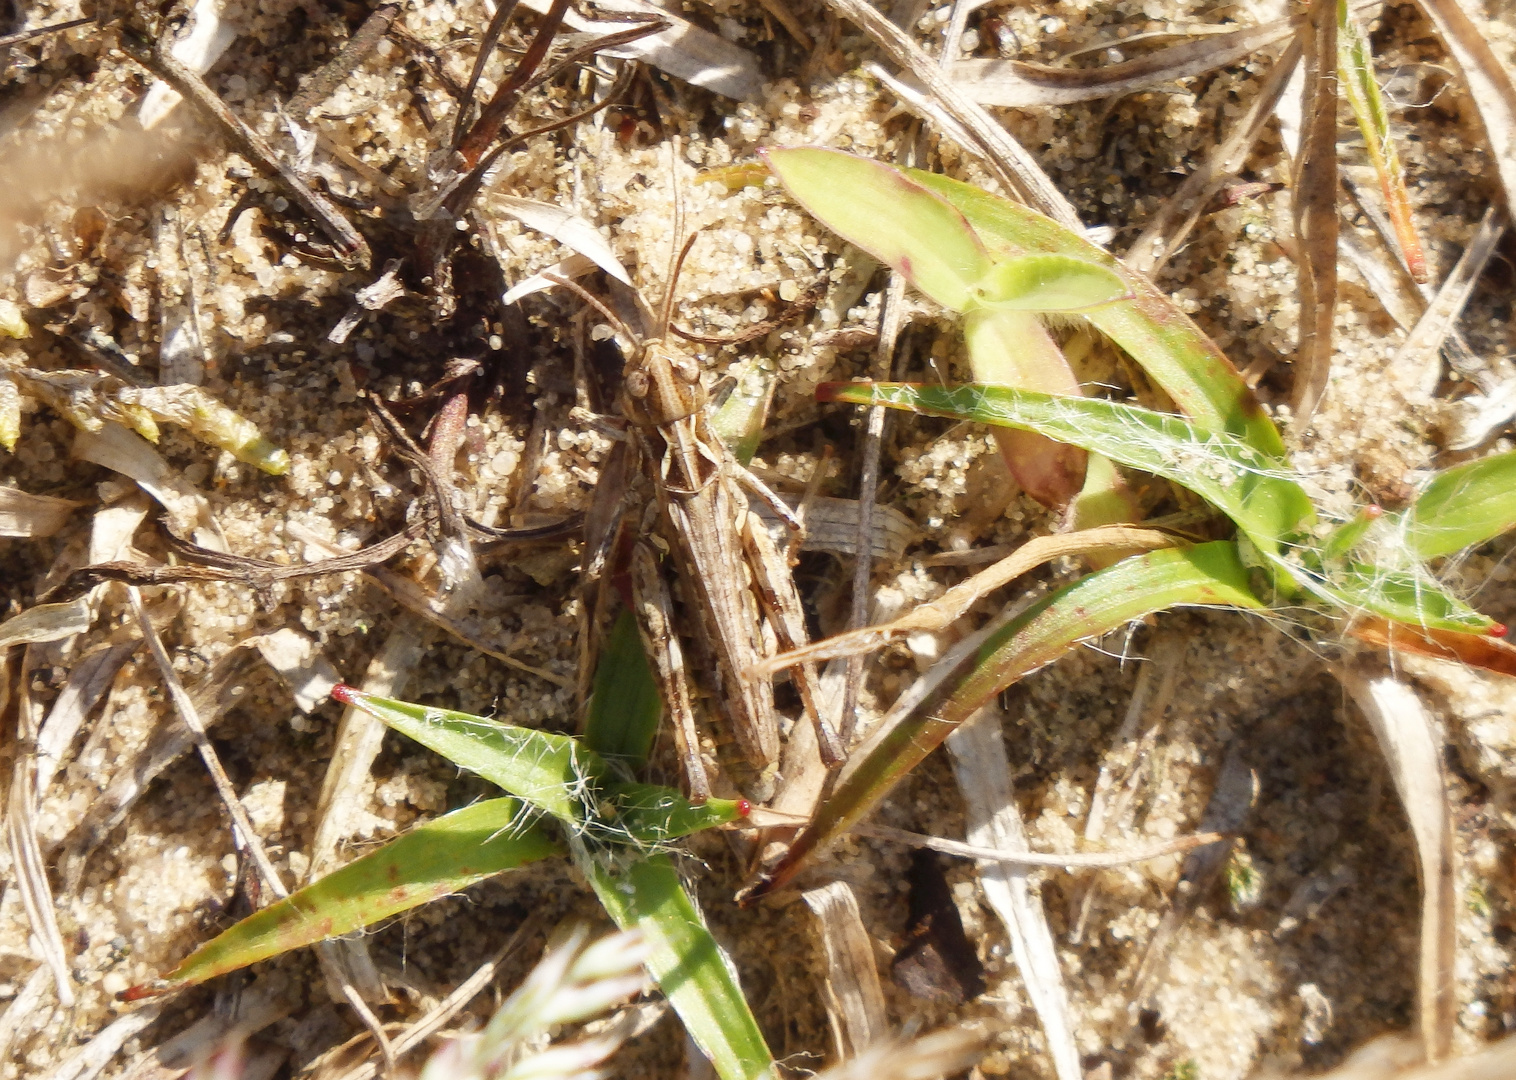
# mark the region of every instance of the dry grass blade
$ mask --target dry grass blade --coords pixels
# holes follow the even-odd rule
[[[1401,1036],[1390,1036],[1376,1040],[1358,1050],[1340,1067],[1328,1073],[1312,1075],[1311,1080],[1506,1080],[1516,1074],[1516,1036],[1508,1036],[1475,1053],[1428,1065],[1420,1060],[1420,1049],[1416,1042]]]
[[[1295,33],[1300,21],[1291,18],[1177,45],[1131,60],[1092,69],[1057,68],[1018,61],[998,59],[961,60],[952,67],[951,78],[955,86],[976,103],[989,106],[1016,107],[1056,106],[1138,92],[1228,66]]]
[[[229,551],[224,534],[213,516],[208,500],[158,453],[145,439],[119,424],[107,422],[99,432],[78,431],[75,438],[74,456],[127,476],[168,511],[173,531],[181,535],[191,535],[200,546],[223,552]]]
[[[133,586],[127,586],[129,602],[141,632],[168,691],[170,699],[183,724],[189,731],[222,800],[269,890],[281,899],[288,894],[229,779],[209,738],[194,702],[177,676],[172,661],[146,611],[139,590]]]
[[[1226,839],[1224,835],[1214,832],[1205,832],[1161,842],[1142,848],[1104,852],[1035,852],[1028,850],[1011,850],[955,841],[865,822],[851,826],[849,832],[961,857],[1001,863],[1010,866],[1080,869],[1108,869],[1182,853]]]
[[[29,645],[23,654],[16,686],[16,744],[19,750],[14,759],[5,823],[13,874],[32,933],[33,946],[51,972],[60,1004],[69,1009],[75,1004],[68,959],[56,917],[54,900],[36,831],[37,795],[35,786],[38,722],[30,691],[35,648]],[[0,651],[0,679],[9,680],[11,668]]]
[[[753,665],[753,673],[766,675],[801,661],[817,661],[869,653],[914,633],[940,631],[950,626],[989,593],[1041,565],[1059,557],[1105,551],[1155,550],[1178,543],[1178,538],[1159,531],[1125,526],[1105,526],[1079,532],[1040,537],[1027,542],[1008,557],[949,590],[935,601],[919,605],[892,622],[851,631]]]
[[[352,820],[364,785],[387,730],[383,722],[351,704],[344,709],[317,805],[317,823],[306,880],[313,882],[336,867],[337,846],[352,832]],[[413,615],[404,615],[396,621],[384,643],[369,664],[360,688],[366,693],[383,697],[404,698],[406,687],[428,644],[424,624]]]
[[[1439,288],[1436,295],[1390,362],[1390,371],[1403,391],[1429,395],[1435,391],[1442,372],[1440,352],[1507,227],[1506,214],[1493,206],[1485,215],[1457,263]]]
[[[1144,958],[1133,978],[1130,998],[1134,1005],[1146,1004],[1166,967],[1174,937],[1223,869],[1234,845],[1228,840],[1197,848],[1186,857],[1170,905],[1146,947]],[[1228,751],[1200,824],[1200,830],[1231,835],[1241,831],[1251,813],[1259,791],[1258,778],[1235,739]]]
[[[37,765],[35,787],[39,808],[55,774],[87,715],[104,696],[122,665],[138,646],[137,641],[127,641],[96,650],[78,661],[70,672],[68,680],[50,710],[37,737]]]
[[[1458,0],[1418,0],[1418,5],[1432,22],[1463,75],[1470,97],[1482,120],[1505,195],[1506,206],[1516,205],[1516,88],[1507,69],[1492,49],[1490,35],[1475,24]]]
[[[221,128],[224,135],[249,162],[280,182],[287,192],[316,222],[332,243],[339,259],[348,267],[367,267],[372,254],[367,243],[337,207],[324,195],[314,190],[291,168],[285,164],[266,141],[232,113],[197,73],[179,61],[173,54],[167,38],[151,50],[133,37],[130,32],[124,32],[119,39],[122,48],[138,63],[169,84]]]
[[[156,730],[152,739],[128,760],[120,762],[104,791],[94,799],[84,817],[65,839],[61,870],[66,889],[72,893],[81,879],[86,858],[118,826],[155,778],[194,746],[193,735],[181,725],[164,724]],[[198,683],[191,695],[198,716],[209,730],[239,699],[249,664],[255,662],[249,650],[237,648],[226,653]]]
[[[1442,746],[1432,718],[1414,691],[1381,667],[1339,667],[1337,676],[1369,722],[1383,752],[1416,841],[1422,888],[1422,922],[1418,988],[1420,1030],[1427,1061],[1438,1062],[1449,1055],[1456,1020],[1457,996],[1454,969],[1457,909],[1452,824],[1440,763]]]
[[[299,709],[308,714],[324,703],[332,688],[342,680],[315,640],[292,628],[287,627],[247,641],[275,671],[290,690]]]
[[[1142,665],[1120,729],[1101,763],[1083,833],[1086,841],[1099,842],[1109,823],[1121,820],[1136,790],[1140,766],[1156,740],[1160,726],[1171,702],[1182,659],[1189,644],[1180,635],[1170,632],[1157,637],[1151,648],[1149,662]],[[1074,914],[1070,940],[1076,943],[1081,940],[1095,894],[1095,882],[1090,880],[1077,890],[1070,906]],[[1146,720],[1145,729],[1139,737],[1138,727]]]
[[[604,0],[596,5],[597,9],[622,15],[651,16],[674,23],[668,29],[616,48],[604,50],[603,54],[612,58],[641,60],[689,83],[736,100],[750,100],[757,96],[763,84],[763,75],[755,57],[749,52],[661,7],[639,0]],[[573,30],[602,34],[625,29],[625,23],[589,20],[570,10],[562,23]],[[552,0],[523,0],[521,5],[541,15],[550,8]]]
[[[216,1048],[252,1035],[283,1019],[292,1011],[291,1003],[280,996],[275,988],[260,983],[256,983],[236,996],[230,1009],[211,1011],[171,1038],[139,1055],[126,1071],[124,1080],[163,1080],[183,1073],[193,1063],[207,1060]]]
[[[1072,206],[1023,147],[980,106],[967,98],[906,33],[864,0],[827,0],[828,6],[863,29],[875,43],[928,90],[931,96],[962,126],[972,141],[964,147],[984,157],[1001,181],[1029,205],[1077,232],[1083,228]]]
[[[909,1042],[880,1043],[855,1059],[817,1074],[814,1080],[929,1080],[959,1074],[976,1063],[986,1051],[985,1036],[963,1027],[937,1031]]]
[[[845,882],[835,882],[804,892],[801,897],[815,915],[826,956],[827,971],[823,987],[828,1015],[840,1061],[852,1059],[888,1037],[889,1027],[885,1003],[870,939],[851,888]]]
[[[1151,275],[1182,247],[1208,204],[1225,182],[1242,170],[1255,143],[1265,129],[1301,58],[1302,46],[1298,34],[1275,63],[1245,115],[1235,126],[1225,141],[1218,145],[1202,166],[1188,176],[1171,198],[1165,200],[1125,256],[1126,263],[1139,272]]]
[[[1331,374],[1336,296],[1338,214],[1336,149],[1337,129],[1337,0],[1312,0],[1307,23],[1301,29],[1305,70],[1302,140],[1293,178],[1293,211],[1297,246],[1296,261],[1299,282],[1300,318],[1291,404],[1296,422],[1303,431],[1319,404]]]
[[[335,57],[305,80],[286,106],[286,113],[298,122],[304,123],[312,110],[324,103],[352,74],[362,62],[379,44],[400,12],[403,5],[397,3],[385,3],[375,8],[347,41]]]
[[[1058,1080],[1082,1080],[1083,1074],[1068,997],[1051,930],[1039,897],[1034,896],[1026,869],[986,860],[978,868],[984,896],[1006,927],[1015,960],[1041,1024]],[[1029,851],[1027,835],[1011,786],[1010,769],[1000,728],[1001,713],[988,708],[946,738],[954,773],[965,803],[966,835],[970,844],[1020,854]]]
[[[110,1023],[85,1044],[58,1064],[52,1071],[44,1075],[40,1080],[90,1080],[101,1073],[126,1043],[157,1020],[166,1005],[160,1002],[152,1002],[136,1009]]]
[[[543,920],[540,913],[534,913],[526,918],[500,948],[442,1001],[418,1019],[391,1043],[393,1054],[398,1057],[419,1046],[436,1034],[494,980],[503,961],[527,938],[535,935]],[[337,1080],[371,1080],[380,1074],[380,1062],[368,1061],[342,1074]]]
[[[886,414],[883,408],[876,407],[869,410],[865,420],[860,469],[856,546],[858,554],[854,562],[848,627],[854,631],[861,629],[867,620],[870,596],[869,584],[873,567],[872,549],[873,523]],[[888,286],[881,300],[882,308],[879,335],[872,360],[873,378],[889,379],[902,325],[906,282],[903,274],[891,270]],[[852,742],[857,722],[857,707],[863,672],[862,657],[848,657],[841,720],[841,738],[844,749]]]
[[[54,535],[62,528],[71,512],[82,504],[71,500],[31,494],[12,487],[0,487],[0,537],[42,538]]]
[[[52,981],[52,975],[47,966],[39,963],[35,966],[25,982],[0,1015],[0,1061],[8,1061],[15,1036],[43,1002],[45,989]]]

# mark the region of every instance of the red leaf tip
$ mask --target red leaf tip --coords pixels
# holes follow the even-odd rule
[[[115,996],[118,1001],[129,1003],[155,996],[162,992],[151,984],[138,984],[120,992]]]
[[[1384,511],[1383,507],[1377,504],[1371,504],[1364,507],[1362,511],[1363,516],[1371,520],[1377,519],[1383,515]]]
[[[1509,631],[1508,625],[1498,622],[1491,625],[1487,630],[1488,635],[1495,638],[1505,638]]]
[[[363,693],[351,685],[338,683],[332,688],[329,695],[333,700],[349,705],[355,704],[355,699]]]
[[[746,799],[737,799],[736,811],[739,817],[746,818],[750,816],[752,809],[751,803]]]

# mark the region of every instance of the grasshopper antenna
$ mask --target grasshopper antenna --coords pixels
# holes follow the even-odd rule
[[[699,235],[699,229],[687,237],[671,258],[667,287],[659,315],[656,337],[662,339],[669,333],[676,296],[677,282],[686,258]],[[674,209],[673,235],[677,244],[684,231],[684,211],[682,188],[679,182],[677,166],[679,158],[679,138],[674,136],[670,145],[670,170],[673,187]]]
[[[573,279],[549,272],[543,272],[542,277],[557,286],[566,288],[592,307],[632,343],[634,347],[642,347],[642,337],[633,331],[611,308]]]

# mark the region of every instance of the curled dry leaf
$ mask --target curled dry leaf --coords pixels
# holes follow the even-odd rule
[[[61,529],[72,511],[83,504],[71,500],[31,494],[9,487],[0,487],[0,536],[39,538],[53,535]]]

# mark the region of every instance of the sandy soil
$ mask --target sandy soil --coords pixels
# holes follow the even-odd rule
[[[778,483],[804,484],[829,444],[837,453],[829,494],[855,496],[856,416],[813,402],[816,384],[865,372],[869,358],[821,335],[877,319],[881,278],[848,292],[865,267],[772,187],[696,183],[701,171],[750,162],[762,146],[816,142],[890,160],[915,148],[924,165],[983,183],[984,169],[911,116],[859,64],[873,55],[865,39],[808,2],[791,6],[825,44],[812,56],[755,4],[721,3],[686,13],[753,55],[766,82],[741,103],[650,70],[635,80],[629,104],[513,151],[472,217],[453,273],[454,313],[408,268],[405,294],[335,345],[328,336],[389,259],[412,255],[420,232],[408,209],[453,103],[414,50],[388,39],[314,112],[314,166],[375,248],[374,269],[345,271],[304,261],[280,233],[303,229],[280,194],[183,108],[149,134],[133,118],[149,79],[91,26],[19,46],[0,57],[0,296],[20,303],[30,336],[0,343],[0,359],[48,371],[90,367],[85,331],[107,334],[148,385],[175,363],[291,455],[289,473],[273,478],[168,426],[157,449],[183,490],[198,491],[231,552],[291,564],[386,538],[405,526],[421,477],[387,450],[356,391],[415,401],[397,414],[419,437],[452,361],[474,361],[454,482],[462,509],[491,526],[541,525],[585,509],[610,442],[583,414],[620,368],[575,297],[541,292],[506,310],[500,292],[565,255],[561,245],[509,217],[508,195],[559,204],[596,226],[652,302],[664,295],[677,185],[689,226],[708,228],[677,286],[680,320],[714,334],[761,321],[818,279],[829,285],[822,307],[739,349],[704,349],[713,376],[763,355],[778,363],[779,389],[757,465]],[[1342,643],[1302,645],[1280,627],[1235,614],[1177,612],[1154,619],[1025,681],[999,703],[1019,801],[1034,847],[1076,849],[1095,782],[1145,665],[1173,679],[1167,712],[1141,717],[1149,740],[1112,843],[1166,838],[1196,829],[1228,752],[1242,753],[1260,782],[1232,874],[1194,899],[1145,995],[1134,998],[1133,978],[1177,892],[1178,857],[1100,873],[1033,875],[1057,937],[1085,1068],[1117,1076],[1225,1079],[1330,1067],[1367,1039],[1414,1024],[1418,889],[1414,842],[1372,734],[1328,670]],[[225,583],[144,590],[185,683],[230,673],[214,742],[281,872],[295,880],[307,869],[339,708],[323,700],[305,712],[248,640],[294,629],[352,683],[389,644],[415,652],[395,696],[572,731],[578,538],[514,547],[481,560],[486,590],[469,620],[477,639],[559,680],[528,675],[420,622],[360,572],[252,589]],[[0,860],[0,1077],[44,1075],[133,1007],[114,994],[167,968],[226,924],[239,863],[209,778],[193,754],[171,763],[70,874],[68,859],[106,791],[176,719],[149,656],[129,654],[41,800],[35,831],[49,864],[77,1004],[65,1008],[39,967],[9,850]],[[1090,225],[1109,227],[1118,254],[1249,104],[1276,48],[1215,72],[1112,100],[1000,113]],[[1475,674],[1407,665],[1442,727],[1460,863],[1457,1048],[1467,1050],[1515,1027],[1510,798],[1516,705],[1507,689]],[[1298,308],[1287,230],[1287,159],[1271,126],[1240,179],[1267,185],[1230,206],[1218,200],[1157,280],[1252,379],[1271,409],[1288,400]],[[875,574],[882,601],[926,600],[966,574],[930,556],[1041,535],[1057,523],[1015,490],[983,432],[909,416],[890,421],[882,497],[918,528],[906,557]],[[984,1076],[1052,1077],[1037,1021],[970,862],[941,860],[986,985],[969,1003],[919,998],[889,978],[889,955],[905,943],[911,851],[879,840],[847,840],[815,873],[851,883],[877,949],[892,1019],[905,1030],[969,1020],[994,1033]],[[1438,463],[1437,401],[1399,397],[1380,373],[1404,336],[1350,269],[1344,269],[1334,381],[1310,430],[1284,429],[1326,501],[1408,481]],[[1434,281],[1442,279],[1499,189],[1469,103],[1426,21],[1403,5],[1373,24]],[[544,916],[496,980],[508,992],[559,916],[604,920],[582,882],[556,862],[493,880],[379,928],[364,940],[392,993],[378,1015],[402,1023],[444,995],[532,911]],[[778,1057],[811,1069],[832,1056],[815,921],[793,894],[741,911],[730,900],[742,871],[725,838],[693,840],[688,874]],[[76,430],[56,407],[27,395],[17,452],[0,458],[4,484],[80,503],[56,536],[0,540],[0,591],[12,615],[84,563],[102,510],[147,513],[129,540],[142,559],[166,560],[159,507],[118,471],[76,457]],[[238,42],[207,78],[235,112],[287,150],[277,109],[367,15],[365,5],[229,1]],[[1038,1],[973,18],[974,55],[1051,62],[1170,24],[1261,23],[1285,13],[1268,5]],[[333,1004],[311,955],[263,963],[245,984],[288,1011],[254,1045],[293,1076],[339,1074],[370,1048],[330,1053],[363,1030],[345,1005]],[[484,790],[440,758],[389,735],[351,814],[344,859]],[[89,632],[8,653],[6,735],[22,709],[45,715],[84,656],[135,634],[123,590],[108,588]],[[889,799],[879,822],[959,839],[963,809],[946,762],[934,757]],[[464,80],[488,15],[480,3],[408,3],[398,23]],[[1508,252],[1476,287],[1461,326],[1476,355],[1510,352]],[[920,306],[905,335],[903,377],[952,376],[962,358],[954,324]],[[214,986],[178,995],[103,1065],[115,1077],[217,1005]],[[1483,612],[1516,623],[1516,591],[1499,542],[1447,568]],[[809,553],[796,573],[824,632],[844,619],[850,560]],[[683,1035],[670,1017],[612,1063],[618,1076],[668,1076],[682,1069]],[[870,664],[863,697],[871,712],[908,684],[921,658],[899,647]],[[582,85],[562,80],[525,98],[511,125],[521,131],[582,104]],[[427,583],[436,561],[420,540],[391,568]],[[72,3],[21,5],[30,27],[77,14]],[[937,49],[947,8],[920,13],[917,39]],[[1343,111],[1343,156],[1360,177],[1361,143]],[[1120,383],[1120,369],[1096,346],[1086,370]],[[1507,16],[1486,26],[1502,58],[1511,52]],[[486,1017],[499,994],[484,993],[464,1016]],[[166,326],[199,338],[188,350],[165,341]],[[509,72],[509,55],[486,68],[491,86]]]

